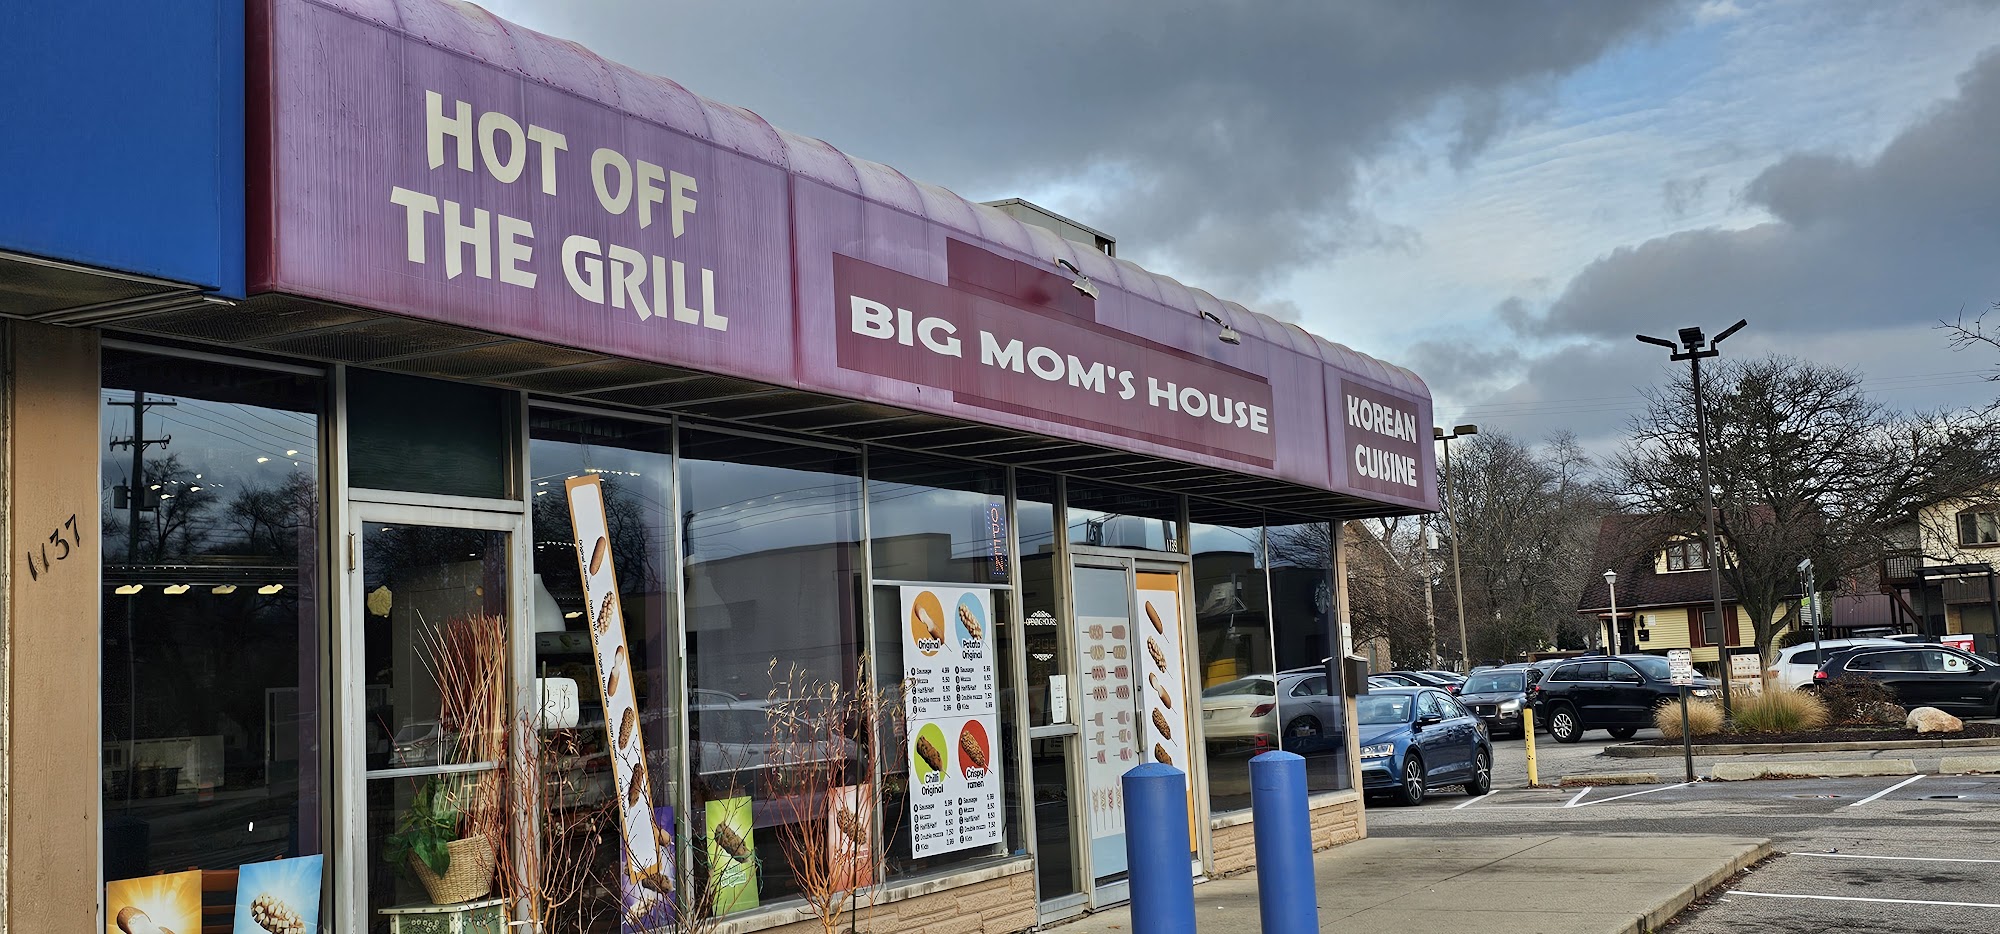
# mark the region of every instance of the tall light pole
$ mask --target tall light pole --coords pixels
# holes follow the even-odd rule
[[[1691,384],[1694,401],[1700,477],[1704,504],[1706,560],[1710,571],[1713,610],[1719,622],[1718,656],[1721,666],[1721,690],[1725,718],[1733,715],[1730,682],[1729,644],[1733,621],[1724,616],[1722,607],[1714,491],[1711,481],[1708,448],[1708,433],[1701,379],[1700,359],[1719,356],[1718,346],[1722,341],[1747,325],[1747,319],[1741,319],[1707,342],[1701,327],[1682,328],[1677,333],[1680,343],[1644,335],[1635,335],[1639,341],[1670,349],[1672,362],[1689,361],[1691,365]]]
[[[1451,504],[1451,497],[1448,492],[1443,497],[1447,522],[1451,527],[1451,547],[1455,597],[1462,657],[1462,666],[1464,670],[1470,671],[1470,655],[1459,561],[1459,532]],[[1447,484],[1455,482],[1455,477],[1451,475],[1449,459],[1449,442],[1455,438],[1477,434],[1478,426],[1471,424],[1456,425],[1448,435],[1443,428],[1434,426],[1434,438],[1443,445],[1443,476]]]
[[[1610,636],[1608,642],[1610,649],[1610,654],[1614,656],[1620,654],[1620,642],[1617,622],[1618,618],[1616,595],[1616,585],[1617,575],[1615,570],[1607,569],[1602,575],[1609,589],[1610,598]]]

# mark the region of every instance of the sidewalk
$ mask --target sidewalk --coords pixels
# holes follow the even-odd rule
[[[1752,839],[1698,836],[1521,836],[1467,839],[1373,838],[1323,851],[1316,860],[1320,930],[1332,934],[1379,934],[1398,931],[1473,931],[1482,934],[1618,934],[1655,930],[1692,900],[1772,851],[1767,842]],[[1197,928],[1205,934],[1246,934],[1260,930],[1255,872],[1198,884],[1194,891]],[[1056,926],[1060,934],[1147,934],[1132,930],[1129,908],[1119,906]]]

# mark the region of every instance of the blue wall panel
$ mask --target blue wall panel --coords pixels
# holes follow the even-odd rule
[[[82,0],[48,3],[0,1],[0,249],[196,284],[240,298],[244,287],[244,13],[242,0]]]

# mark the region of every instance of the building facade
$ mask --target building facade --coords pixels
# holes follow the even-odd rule
[[[444,902],[405,856],[415,821],[440,807],[534,818],[493,824],[485,852],[516,883],[565,858],[589,863],[577,900],[603,930],[662,929],[703,890],[730,932],[800,927],[828,885],[862,890],[871,926],[1012,932],[1126,898],[1120,773],[1146,760],[1188,772],[1192,873],[1219,874],[1250,866],[1248,756],[1280,746],[1307,755],[1318,844],[1362,836],[1351,708],[1336,660],[1348,652],[1339,521],[1437,508],[1428,390],[1414,375],[718,103],[460,4],[436,0],[250,0],[190,16],[129,3],[113,29],[84,14],[15,23],[4,51],[90,47],[98,73],[83,85],[46,55],[12,86],[50,145],[0,164],[48,197],[0,213],[5,470],[6,920],[18,931],[102,930],[129,909],[173,928],[250,903],[253,879],[284,877],[326,930],[402,931]],[[1327,698],[1252,705],[1248,717],[1209,718],[1210,699],[1260,694],[1278,670],[1325,665]],[[847,878],[831,883],[802,865],[798,850],[839,828]],[[612,843],[583,856],[549,828],[567,820]],[[145,51],[170,39],[199,52],[150,73]],[[865,724],[827,699],[884,698]],[[130,119],[78,125],[78,101]]]

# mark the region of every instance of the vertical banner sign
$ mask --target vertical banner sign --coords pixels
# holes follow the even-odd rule
[[[637,898],[628,899],[627,916],[635,918],[651,914],[672,893],[674,873],[671,845],[655,823],[645,752],[609,534],[601,479],[596,473],[567,479],[566,489],[601,696],[615,788],[617,792],[627,880],[635,884]]]
[[[1002,835],[1000,804],[1002,785],[1000,733],[997,727],[997,688],[992,640],[994,622],[990,592],[983,589],[906,586],[901,588],[904,678],[911,772],[910,809],[912,856],[919,857],[999,843]]]
[[[748,795],[733,798],[707,801],[705,805],[706,826],[708,830],[708,869],[713,897],[713,914],[718,917],[732,912],[757,907],[759,900],[752,800]]]
[[[1176,767],[1188,775],[1190,841],[1199,840],[1194,831],[1194,784],[1189,743],[1188,707],[1190,702],[1182,637],[1180,577],[1174,573],[1137,573],[1136,587],[1141,606],[1137,647],[1139,670],[1144,670],[1141,712],[1145,741],[1141,757]]]

